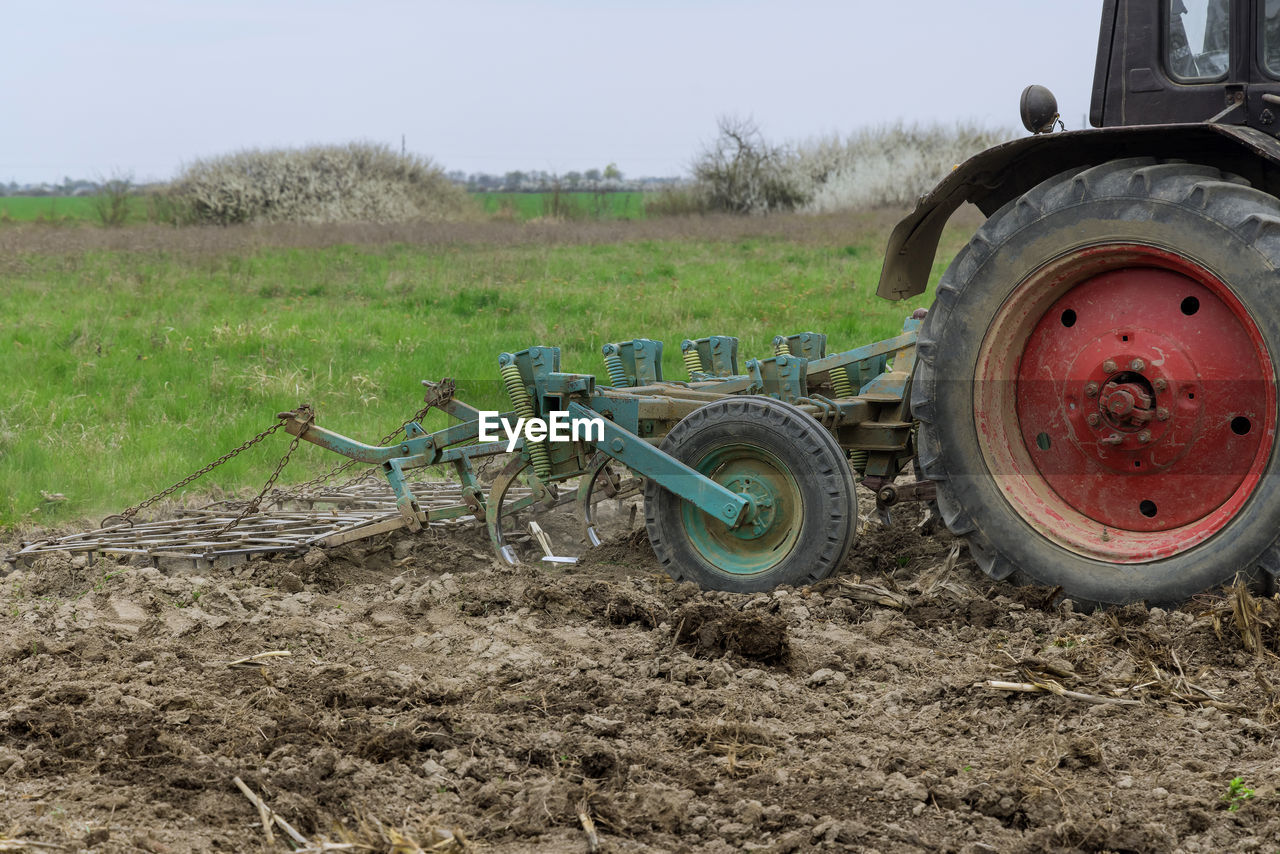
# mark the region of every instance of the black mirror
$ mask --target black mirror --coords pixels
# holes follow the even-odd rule
[[[1037,134],[1051,132],[1059,116],[1056,98],[1048,88],[1040,85],[1030,85],[1023,90],[1020,101],[1020,114],[1023,125],[1030,133]]]

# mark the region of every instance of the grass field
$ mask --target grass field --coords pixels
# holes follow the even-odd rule
[[[679,340],[710,334],[738,334],[745,356],[767,355],[773,334],[810,330],[826,332],[834,349],[895,335],[907,313],[927,299],[895,304],[873,298],[886,225],[780,216],[769,225],[779,236],[717,237],[710,225],[698,239],[627,240],[627,230],[657,227],[616,223],[622,243],[499,243],[500,223],[475,227],[468,242],[208,249],[201,241],[233,232],[191,229],[155,230],[160,247],[139,251],[68,249],[30,229],[34,250],[11,238],[0,255],[0,345],[6,354],[0,370],[0,525],[51,523],[114,512],[166,486],[274,422],[274,413],[310,401],[325,426],[371,442],[389,431],[421,405],[420,380],[450,375],[458,381],[460,396],[478,405],[501,407],[496,355],[536,344],[560,345],[565,370],[604,374],[599,349],[603,342],[644,336],[666,341],[664,370],[680,379]],[[240,491],[260,486],[286,444],[276,436],[200,483]],[[298,481],[339,459],[305,444],[283,481]],[[938,270],[966,232],[950,232]],[[66,501],[46,502],[44,493],[66,495]]]
[[[478,193],[470,195],[483,215],[522,221],[544,218],[587,220],[631,220],[644,218],[644,194],[639,192],[623,192],[598,194],[587,192],[568,192],[557,195],[550,193]],[[92,197],[13,197],[0,197],[0,225],[11,223],[98,224],[100,220]],[[140,223],[148,220],[147,198],[136,196],[131,199],[130,223]]]
[[[53,223],[100,222],[95,206],[94,197],[32,197],[10,196],[0,198],[0,223],[18,223],[41,222]],[[147,203],[145,198],[134,196],[131,201],[129,222],[145,222],[147,218]]]
[[[485,213],[507,215],[522,221],[544,217],[575,219],[630,220],[644,218],[644,193],[638,192],[595,193],[587,192],[566,192],[561,194],[545,193],[478,193],[472,195]]]

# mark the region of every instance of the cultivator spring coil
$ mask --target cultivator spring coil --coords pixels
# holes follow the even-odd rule
[[[500,356],[499,362],[502,378],[510,401],[517,417],[524,419],[536,418],[529,392],[525,385],[519,369],[512,354],[505,353]],[[542,442],[530,442],[526,449],[536,474],[543,479],[551,474],[551,465],[547,448]]]
[[[682,344],[682,359],[691,380],[698,374],[704,372],[705,368],[695,342],[686,339]]]
[[[619,353],[618,344],[606,344],[602,349],[607,372],[612,385],[616,387],[625,387],[629,384],[623,363]]]

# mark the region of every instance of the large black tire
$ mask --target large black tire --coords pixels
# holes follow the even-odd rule
[[[735,538],[722,523],[709,517],[650,479],[645,486],[645,510],[648,535],[657,558],[674,580],[691,580],[705,589],[745,592],[767,591],[781,585],[807,585],[824,578],[842,565],[855,539],[858,522],[855,484],[843,451],[829,432],[804,412],[791,405],[765,397],[744,396],[725,399],[701,407],[680,421],[663,440],[661,450],[735,490],[770,484],[763,494],[771,502],[768,523],[752,539]],[[756,486],[747,483],[754,476]]]
[[[921,331],[910,405],[920,423],[919,458],[926,477],[937,482],[939,511],[951,531],[966,538],[975,561],[993,578],[1062,587],[1069,597],[1097,604],[1174,603],[1229,581],[1238,573],[1264,583],[1280,571],[1280,498],[1276,488],[1275,362],[1280,350],[1280,201],[1215,168],[1130,158],[1049,179],[995,213],[949,265]],[[1164,414],[1170,433],[1143,437],[1135,421],[1127,421],[1103,442],[1089,430],[1111,431],[1110,410],[1099,411],[1088,385],[1075,386],[1090,355],[1110,347],[1130,359],[1127,329],[1155,342],[1182,336],[1186,351],[1158,357],[1160,366],[1196,364],[1190,382],[1204,385],[1202,410],[1172,377],[1142,376],[1111,360],[1100,363],[1118,385],[1103,383],[1103,397],[1123,385],[1145,402],[1144,418]],[[1243,350],[1226,339],[1253,343],[1244,365],[1214,366],[1220,348]],[[1090,338],[1072,328],[1111,308],[1114,328]],[[1176,429],[1193,438],[1194,454],[1157,450]],[[1062,377],[1045,370],[1043,386],[1033,386],[1035,365],[1053,363],[1045,353],[1061,353]],[[1062,411],[1025,410],[1029,393],[1061,401]],[[1166,506],[1183,513],[1176,528],[1153,527]],[[1144,296],[1131,314],[1118,309],[1121,290]],[[1232,371],[1250,384],[1232,393],[1217,391]],[[1187,486],[1147,496],[1141,490],[1176,482]],[[1216,460],[1223,470],[1216,480],[1198,480]],[[1071,479],[1087,470],[1098,478],[1092,487]],[[1199,338],[1186,331],[1201,317],[1205,325]],[[1239,484],[1218,507],[1212,504],[1238,480]],[[1176,470],[1188,478],[1159,480]],[[1201,498],[1196,485],[1218,493]],[[1082,460],[1079,473],[1062,469]],[[1157,369],[1135,358],[1150,375]]]

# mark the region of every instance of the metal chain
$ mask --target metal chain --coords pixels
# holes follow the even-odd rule
[[[405,421],[391,433],[382,439],[380,444],[386,445],[403,431],[410,423],[419,422],[434,408],[443,405],[451,400],[455,389],[455,383],[450,379],[446,378],[437,383],[430,384],[425,400],[425,405],[416,413]]]
[[[297,435],[293,439],[285,453],[277,464],[275,469],[266,482],[259,494],[248,503],[233,520],[212,534],[213,537],[218,537],[236,527],[245,517],[258,511],[262,500],[273,486],[290,459],[292,453],[298,446],[303,435],[314,420],[314,413],[309,405],[303,404],[293,414],[301,414],[304,425]],[[281,421],[277,426],[285,422]]]
[[[425,405],[379,441],[379,445],[385,446],[401,434],[410,423],[419,422],[434,408],[446,403],[451,399],[455,389],[455,383],[450,379],[446,378],[429,386]],[[310,488],[318,486],[357,465],[358,461],[348,460],[312,479],[290,487],[288,492],[278,491],[272,497],[278,499],[296,497]],[[367,473],[362,473],[334,486],[334,489],[342,489],[355,483],[365,477]]]
[[[329,471],[307,481],[289,487],[289,495],[280,490],[279,497],[290,497],[301,494],[310,488],[318,486],[357,465],[360,461],[352,459],[338,464]],[[400,434],[408,424],[419,420],[424,417],[432,406],[427,406],[403,423],[391,433],[381,439],[378,444],[384,447]],[[364,477],[363,473],[333,488],[341,489]]]
[[[203,476],[278,431],[286,423],[282,420],[169,487],[117,514],[104,518],[98,527],[106,528],[111,520],[117,519],[132,527],[134,517],[142,510]],[[384,447],[406,429],[410,423],[420,422],[430,410],[449,401],[454,393],[455,383],[446,377],[438,383],[429,383],[424,407],[379,441]],[[230,523],[217,531],[214,536],[220,535],[232,529],[247,516],[258,511],[262,500],[272,488],[299,443],[301,437],[296,435],[261,491]],[[348,460],[329,471],[291,488],[291,495],[276,489],[272,498],[293,497],[304,490],[322,484],[357,464],[357,460]],[[303,415],[308,425],[314,421],[314,412],[308,404],[301,404],[295,412]],[[341,488],[356,482],[366,475],[361,474],[336,487]]]
[[[110,520],[117,519],[132,527],[132,520],[141,510],[170,495],[177,490],[198,479],[278,431],[283,425],[284,421],[280,421],[270,427],[260,432],[250,439],[169,487],[115,515],[104,518],[99,526],[105,528]],[[311,409],[305,403],[299,409]]]

